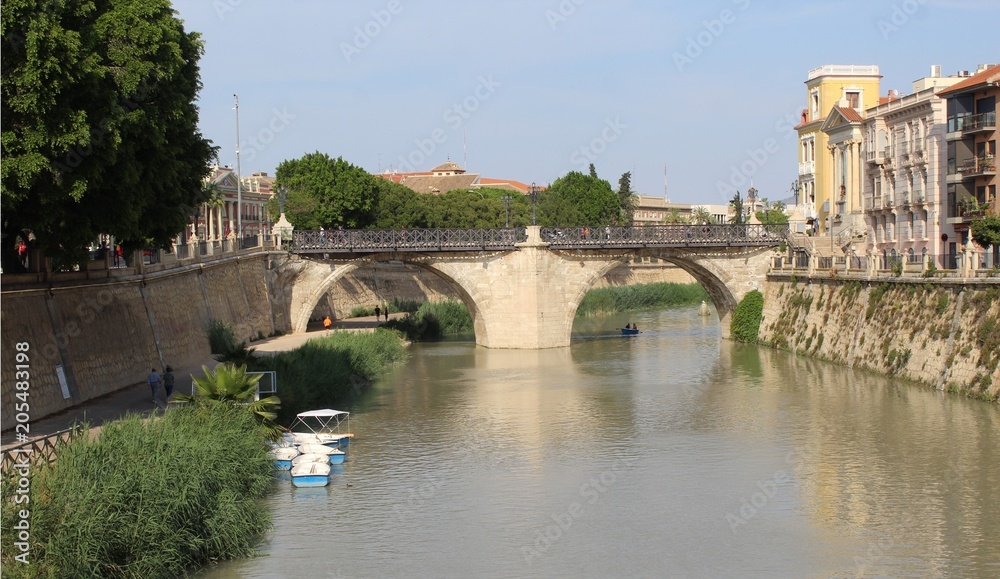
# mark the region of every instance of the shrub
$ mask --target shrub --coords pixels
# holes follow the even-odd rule
[[[267,512],[258,501],[271,486],[272,468],[264,441],[249,414],[225,407],[180,407],[155,420],[144,420],[134,415],[104,426],[98,437],[80,436],[59,450],[57,463],[38,466],[31,479],[31,564],[14,563],[13,533],[4,533],[2,553],[5,576],[92,577],[176,577],[217,560],[248,556],[270,524]],[[8,478],[3,486],[2,513],[4,528],[11,530],[16,506],[12,501],[15,485]]]
[[[763,315],[764,298],[762,293],[756,289],[747,294],[737,306],[732,319],[730,333],[732,339],[746,343],[755,343],[757,339]]]
[[[710,299],[708,293],[700,284],[654,283],[626,286],[616,286],[589,290],[584,297],[577,310],[576,316],[597,316],[629,311],[633,311],[698,304],[702,301]]]

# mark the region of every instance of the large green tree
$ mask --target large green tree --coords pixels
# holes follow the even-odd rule
[[[328,228],[339,226],[351,229],[368,227],[375,222],[380,188],[376,177],[340,158],[332,159],[328,154],[317,152],[304,155],[301,159],[285,160],[276,169],[276,186],[288,192],[288,200],[294,205],[299,204],[308,210],[291,210],[286,204],[286,215],[297,229],[314,229],[320,226]]]
[[[607,181],[574,171],[558,179],[546,190],[538,195],[538,225],[553,226],[606,225],[619,222],[621,208],[618,197]]]
[[[972,240],[983,248],[1000,246],[1000,214],[990,211],[980,217],[974,218],[971,223],[970,228]]]
[[[184,227],[203,198],[201,180],[215,151],[197,130],[198,110],[194,104],[200,85],[198,62],[203,50],[198,34],[186,32],[168,0],[111,1],[107,0],[9,0],[1,12],[3,49],[0,55],[3,130],[1,171],[3,208],[2,239],[3,267],[9,272],[19,265],[13,257],[17,238],[33,237],[35,245],[64,264],[81,260],[85,246],[100,234],[113,234],[126,248],[149,244],[164,247]]]
[[[634,220],[635,211],[638,205],[638,199],[631,185],[631,172],[626,172],[621,177],[619,181],[619,187],[617,194],[620,207],[619,225],[631,225]]]

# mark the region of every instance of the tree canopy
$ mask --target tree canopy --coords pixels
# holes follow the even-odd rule
[[[277,166],[275,187],[287,191],[286,216],[297,229],[316,229],[321,226],[328,228],[340,226],[350,229],[368,227],[374,222],[380,189],[376,178],[363,169],[355,166],[339,157],[335,159],[326,154],[317,152],[304,155],[301,159],[286,160]]]
[[[986,248],[991,246],[995,247],[1000,246],[1000,215],[991,211],[985,213],[982,217],[978,217],[973,219],[970,225],[970,230],[973,241],[982,247]]]
[[[0,56],[3,129],[2,136],[3,268],[20,265],[14,257],[16,238],[34,236],[34,244],[65,263],[81,260],[85,247],[101,234],[112,234],[125,247],[148,245],[166,247],[188,222],[203,197],[201,182],[215,150],[197,129],[198,110],[194,103],[201,85],[198,64],[203,48],[198,34],[186,32],[168,0],[135,0],[128,2],[95,2],[88,0],[53,0],[43,3],[27,0],[6,1],[1,17],[4,46]]]
[[[558,179],[546,190],[538,195],[538,224],[545,226],[562,226],[605,225],[620,222],[621,208],[618,197],[608,181],[574,171]]]

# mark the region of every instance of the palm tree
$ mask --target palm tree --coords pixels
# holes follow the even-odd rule
[[[679,208],[671,208],[663,218],[663,223],[672,224],[687,223],[690,221],[688,217],[681,215]]]
[[[194,378],[194,395],[176,397],[179,401],[193,403],[199,405],[224,404],[236,407],[243,407],[253,414],[269,439],[276,440],[282,436],[282,428],[273,422],[277,416],[276,411],[280,406],[280,399],[273,395],[257,400],[258,384],[261,378],[260,374],[248,375],[246,365],[237,366],[227,363],[219,366],[213,371],[203,365],[205,376],[201,378]]]
[[[702,206],[693,208],[691,216],[691,222],[695,224],[708,224],[712,222],[712,216],[708,209]]]

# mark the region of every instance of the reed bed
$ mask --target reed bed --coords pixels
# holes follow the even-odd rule
[[[251,364],[254,370],[276,370],[280,383],[278,388],[282,406],[278,412],[278,423],[286,423],[298,413],[305,410],[334,406],[349,395],[356,394],[383,375],[387,367],[406,358],[403,345],[395,333],[381,328],[372,333],[333,332],[321,338],[314,339],[294,350],[256,359]]]
[[[9,531],[21,506],[14,504],[12,479],[3,484],[2,519],[5,530],[2,544],[4,577],[108,577],[141,578],[178,577],[218,560],[249,556],[270,524],[269,517],[258,501],[271,487],[272,470],[263,436],[248,412],[220,406],[198,408],[194,406],[175,408],[162,417],[150,420],[133,415],[105,425],[97,437],[79,436],[60,450],[55,464],[39,467],[32,475],[30,491],[31,527],[30,565],[14,561],[13,534]]]
[[[698,304],[703,300],[709,300],[708,292],[699,284],[654,283],[626,286],[616,286],[590,290],[585,296],[577,310],[577,316],[595,316],[612,315],[617,313]]]

